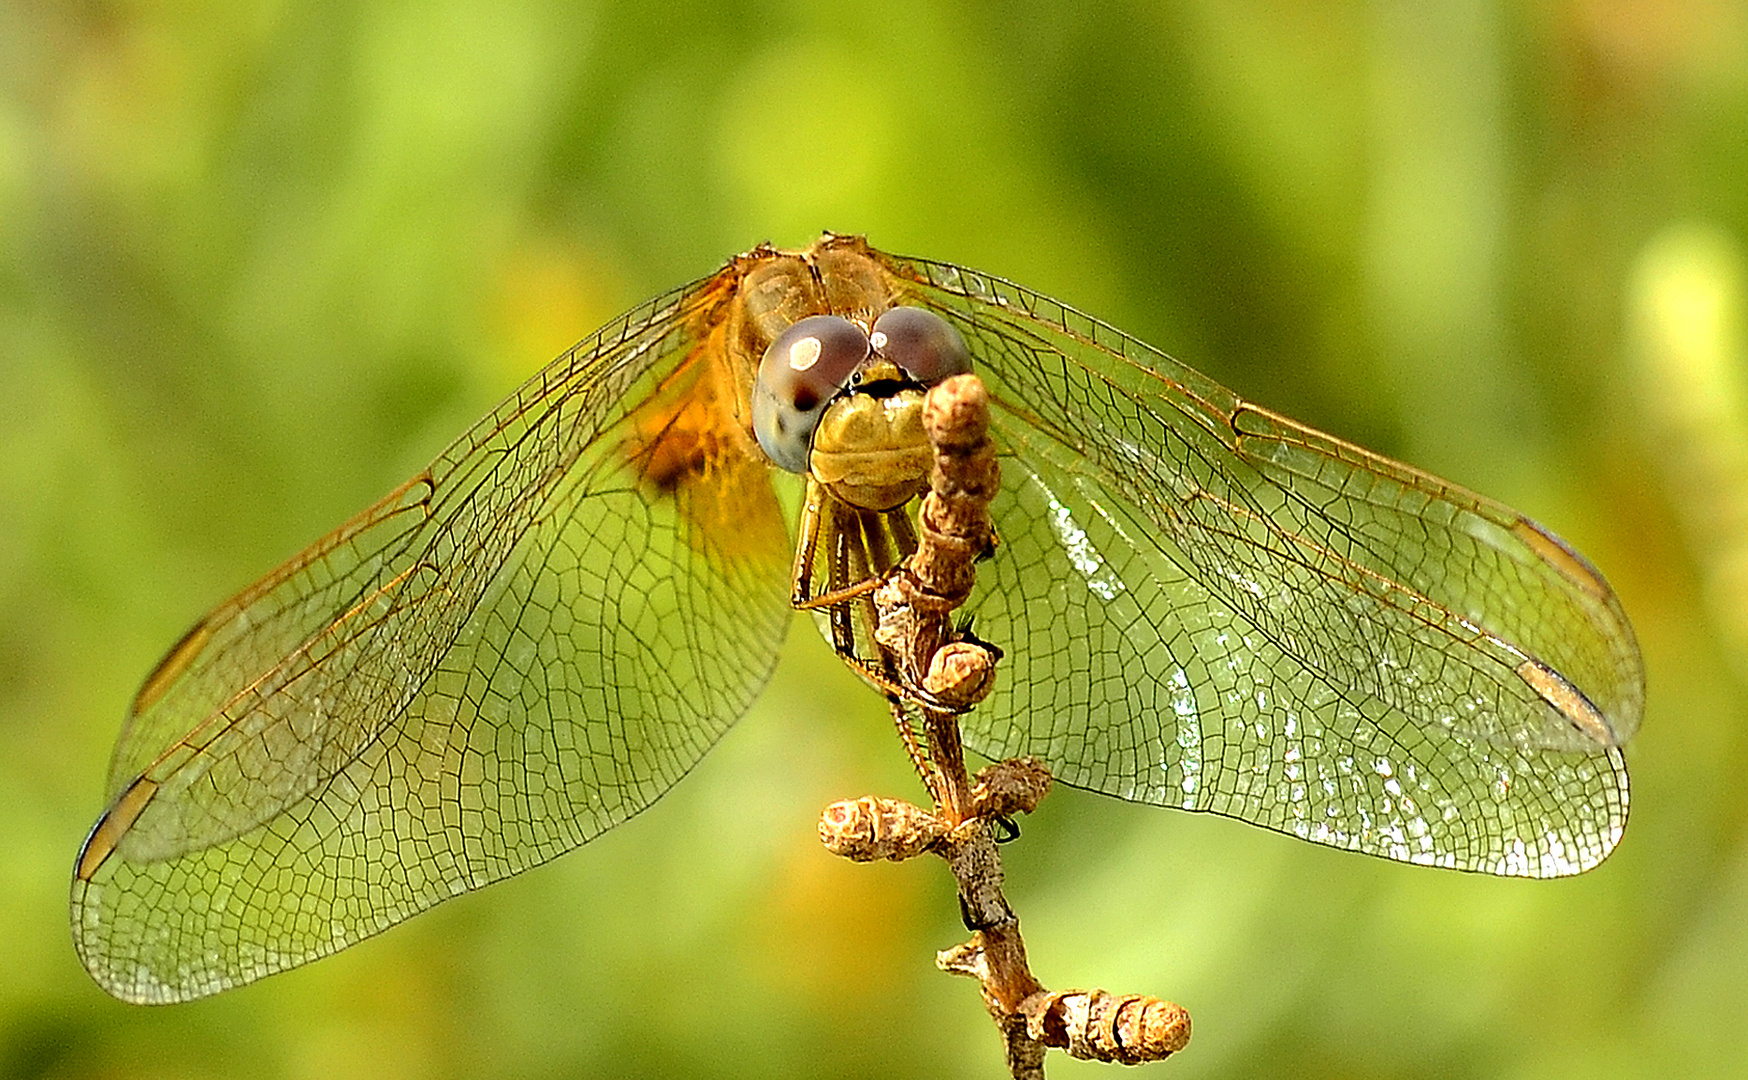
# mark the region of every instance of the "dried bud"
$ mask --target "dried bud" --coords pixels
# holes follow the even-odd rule
[[[948,378],[931,389],[925,398],[922,416],[923,424],[932,442],[941,450],[965,452],[978,447],[986,437],[989,419],[989,397],[986,389],[976,376],[963,374]]]
[[[869,796],[859,799],[836,802],[825,808],[819,824],[820,841],[833,853],[857,861],[891,860],[900,861],[925,853],[946,834],[945,824],[930,812],[902,800]]]
[[[1052,780],[1049,770],[1042,762],[1032,756],[998,762],[986,767],[977,774],[972,796],[976,814],[981,817],[1009,817],[1017,813],[1031,813],[1049,790]]]
[[[1021,1005],[1030,1037],[1046,1045],[1063,1049],[1078,1059],[1133,1065],[1162,1059],[1186,1046],[1191,1034],[1189,1013],[1174,1003],[1143,995],[1114,996],[1103,990],[1040,993],[1026,999]]]
[[[952,709],[966,709],[983,700],[993,688],[997,656],[992,649],[978,642],[962,641],[948,643],[935,652],[921,687],[945,706]]]

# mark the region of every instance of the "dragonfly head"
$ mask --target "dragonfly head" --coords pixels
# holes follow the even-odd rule
[[[933,462],[919,416],[925,388],[952,375],[970,371],[970,354],[958,332],[939,315],[915,307],[894,307],[876,318],[870,330],[839,316],[817,315],[798,320],[775,338],[761,360],[752,396],[753,430],[767,457],[790,472],[809,472],[851,505],[878,511],[900,505],[919,491]]]

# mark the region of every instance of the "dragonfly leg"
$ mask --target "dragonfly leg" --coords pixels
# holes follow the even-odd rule
[[[793,566],[791,605],[797,609],[804,609],[808,604],[813,585],[815,551],[819,543],[825,509],[826,490],[809,476],[799,523],[795,558]]]
[[[916,724],[910,710],[910,705],[901,694],[890,694],[888,701],[898,733],[909,757],[920,778],[937,806],[945,804],[938,771],[930,757],[929,745],[925,737],[919,737]]]
[[[852,509],[832,502],[824,486],[810,479],[798,547],[792,603],[797,610],[832,608],[871,594],[917,548],[917,535],[907,505],[879,513]],[[832,565],[825,591],[815,592],[812,550],[828,535],[847,552],[861,551],[860,561],[851,560],[854,565]]]
[[[806,611],[824,608],[833,608],[870,595],[882,584],[882,578],[868,578],[849,586],[817,595],[794,604],[797,609]]]

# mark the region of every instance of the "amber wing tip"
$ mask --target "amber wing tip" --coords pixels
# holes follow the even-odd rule
[[[142,776],[135,779],[115,800],[92,829],[81,849],[75,871],[78,880],[89,882],[113,853],[156,794],[160,784]]]

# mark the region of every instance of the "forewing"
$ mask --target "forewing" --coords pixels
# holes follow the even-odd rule
[[[83,849],[71,896],[75,943],[90,972],[117,997],[159,1002],[202,996],[333,952],[441,901],[555,857],[639,812],[677,781],[748,706],[770,673],[787,620],[788,542],[766,467],[744,432],[741,373],[728,370],[720,312],[733,286],[727,272],[635,311],[550,365],[447,450],[426,472],[204,619],[142,687],[114,758],[111,807]]]
[[[1323,843],[1409,861],[1505,874],[1552,876],[1582,871],[1605,857],[1624,830],[1629,787],[1619,746],[1638,728],[1644,677],[1635,639],[1616,598],[1594,569],[1544,529],[1508,508],[1250,405],[1208,379],[1112,328],[1007,282],[942,264],[896,260],[905,300],[934,308],[959,325],[992,392],[1005,480],[994,510],[1001,543],[972,600],[978,634],[1007,650],[994,697],[964,719],[968,744],[992,757],[1038,754],[1064,782],[1139,801],[1222,813]]]

